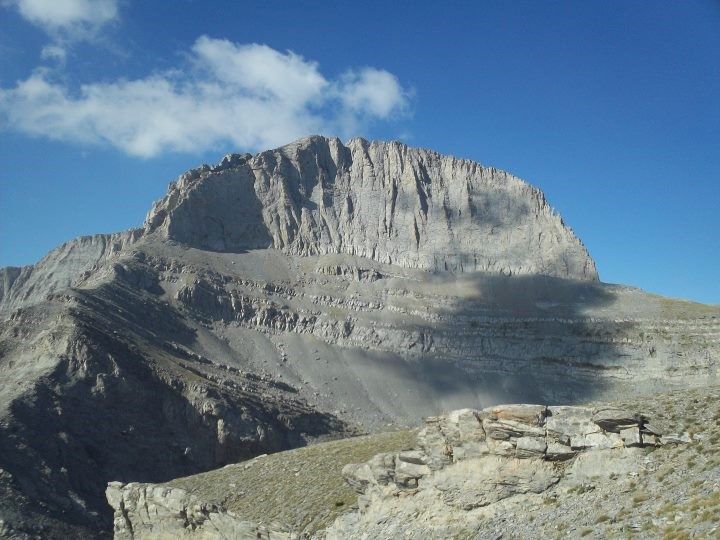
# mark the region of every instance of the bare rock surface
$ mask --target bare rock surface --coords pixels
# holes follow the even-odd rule
[[[418,451],[379,454],[364,464],[349,464],[341,471],[346,480],[359,494],[357,510],[341,516],[319,536],[330,539],[373,538],[437,538],[486,536],[488,519],[504,508],[517,502],[521,505],[530,497],[563,490],[568,491],[601,478],[635,475],[643,467],[644,448],[653,448],[664,443],[661,436],[641,437],[648,417],[614,408],[572,407],[548,407],[540,405],[505,405],[478,410],[466,409],[426,419],[426,427],[418,434]],[[637,438],[628,447],[613,431],[606,431],[603,427],[614,427],[619,422],[636,432]],[[591,435],[590,444],[572,447],[570,440],[584,440]],[[565,421],[561,424],[550,422],[556,414]],[[417,465],[411,468],[406,465],[408,454]]]
[[[132,484],[124,485],[118,482],[111,482],[108,487],[106,493],[109,503],[116,509],[114,529],[115,540],[171,539],[188,537],[205,540],[248,539],[273,540],[296,540],[299,535],[290,533],[281,525],[253,523],[239,519],[232,513],[216,505],[203,502],[180,488],[162,487],[149,484]]]
[[[597,280],[595,265],[584,247],[547,203],[540,190],[503,171],[401,144],[353,139],[345,146],[338,140],[315,136],[257,155],[232,155],[215,167],[203,167],[186,173],[172,186],[168,195],[153,208],[146,221],[146,231],[162,230],[169,238],[200,248],[223,252],[272,247],[297,255],[349,254],[409,268],[459,272],[481,271],[505,274],[540,274],[571,278]]]

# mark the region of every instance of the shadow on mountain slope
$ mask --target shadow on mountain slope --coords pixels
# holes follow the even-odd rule
[[[591,319],[588,312],[611,308],[616,295],[608,286],[595,282],[570,280],[545,276],[493,276],[473,274],[465,276],[455,276],[455,285],[469,291],[463,300],[458,300],[452,308],[451,324],[438,327],[438,333],[445,342],[449,360],[464,367],[479,386],[485,389],[495,402],[561,402],[591,400],[611,389],[608,375],[614,372],[623,375],[626,353],[616,336],[631,333],[635,322]],[[464,351],[452,350],[452,339],[463,340],[468,344]]]
[[[314,437],[347,434],[348,426],[330,414],[319,413],[296,396],[294,389],[233,370],[222,369],[189,350],[195,334],[171,307],[146,292],[115,282],[90,290],[70,291],[49,300],[63,305],[63,317],[72,325],[72,335],[50,340],[50,347],[38,346],[37,355],[53,358],[56,366],[13,401],[0,426],[0,461],[3,489],[17,495],[0,501],[0,513],[12,532],[61,538],[111,535],[111,512],[103,496],[108,480],[159,482],[217,467],[261,454],[302,446]],[[23,312],[16,315],[17,324],[23,324]]]
[[[588,401],[631,386],[624,379],[627,369],[627,352],[619,337],[633,332],[634,322],[591,319],[587,310],[611,309],[616,294],[607,286],[594,282],[575,281],[541,276],[491,276],[484,274],[434,274],[423,286],[431,303],[433,290],[457,296],[435,324],[407,328],[418,337],[405,354],[375,360],[371,369],[382,371],[384,380],[378,384],[393,384],[384,381],[397,381],[400,390],[393,406],[414,408],[419,414],[433,414],[454,408],[487,406],[504,402],[564,403]],[[429,412],[428,403],[437,410]]]

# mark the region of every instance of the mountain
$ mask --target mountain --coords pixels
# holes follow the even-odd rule
[[[60,246],[32,267],[0,269],[0,534],[11,537],[104,537],[112,534],[112,510],[104,498],[107,482],[163,482],[253,457],[329,439],[420,424],[421,417],[464,407],[481,408],[504,402],[569,403],[704,384],[717,379],[720,338],[720,308],[659,297],[633,288],[601,283],[587,249],[546,202],[541,191],[502,171],[401,144],[309,137],[273,151],[227,156],[216,166],[203,166],[184,173],[152,208],[142,228],[115,234],[80,238]]]

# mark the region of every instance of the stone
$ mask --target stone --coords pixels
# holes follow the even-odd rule
[[[628,447],[637,446],[643,446],[643,438],[638,427],[628,427],[630,428],[621,429],[619,433],[624,445]]]
[[[482,425],[479,411],[471,409],[463,409],[456,416],[460,440],[464,442],[469,441],[481,441],[486,437]]]
[[[366,463],[356,464],[352,463],[344,466],[342,469],[341,474],[351,488],[358,493],[364,493],[368,485],[376,481],[375,477],[372,472],[370,466]]]
[[[419,448],[423,451],[426,456],[427,464],[431,469],[438,469],[453,461],[453,447],[447,441],[440,428],[440,420],[435,417],[425,419],[426,425],[418,434],[417,441]]]
[[[489,453],[490,451],[487,441],[469,441],[453,448],[453,460],[457,461],[481,456]]]
[[[491,438],[487,440],[488,453],[495,455],[506,456],[514,456],[516,451],[515,444],[509,440],[499,440]]]
[[[532,426],[540,426],[544,425],[547,414],[547,407],[543,405],[512,404],[514,405],[500,405],[485,409],[482,412],[488,415],[494,420],[506,420],[528,424]]]
[[[642,442],[643,446],[658,446],[662,445],[660,437],[652,434],[641,433]]]
[[[691,439],[689,433],[685,432],[686,433],[678,434],[673,433],[663,434],[660,438],[661,444],[683,444],[690,443]]]
[[[430,468],[425,465],[416,464],[398,460],[396,461],[394,479],[395,482],[398,486],[412,488],[417,487],[419,479],[430,474]]]
[[[443,500],[449,506],[467,510],[488,505],[517,494],[532,493],[540,493],[557,482],[559,478],[550,464],[539,460],[522,460],[489,455],[476,459],[464,461],[454,464],[434,474],[432,480],[432,485],[441,492]]]
[[[520,459],[526,459],[533,458],[540,459],[544,457],[547,446],[546,441],[544,437],[521,437],[517,439],[516,446],[516,457]]]
[[[113,482],[108,488],[108,501],[115,511],[114,522],[114,540],[147,540],[163,538],[191,537],[201,539],[238,538],[264,538],[270,540],[298,540],[299,536],[280,524],[255,523],[243,520],[228,512],[220,506],[201,500],[181,489],[157,486],[152,484],[132,483],[125,485]]]
[[[537,427],[528,423],[511,420],[498,419],[494,420],[491,417],[483,419],[482,425],[487,437],[498,440],[506,440],[521,437],[530,436],[545,437],[545,429],[541,427]]]
[[[623,441],[619,435],[614,433],[590,433],[571,437],[570,442],[571,448],[575,450],[580,449],[601,449],[618,448],[623,446]]]
[[[554,461],[564,461],[570,459],[576,455],[576,451],[569,446],[553,441],[548,443],[545,456],[547,460]]]
[[[644,451],[639,448],[623,448],[601,449],[592,451],[580,452],[572,461],[563,482],[569,485],[576,485],[599,478],[608,478],[615,475],[620,476],[630,476],[643,468]]]
[[[397,461],[404,462],[412,464],[421,465],[427,465],[427,457],[422,451],[418,450],[410,450],[408,451],[400,452],[397,456]]]
[[[604,430],[618,433],[623,429],[633,426],[639,426],[642,420],[641,416],[622,409],[610,407],[596,409],[592,417],[593,421]]]
[[[651,423],[645,422],[642,424],[641,431],[645,434],[651,434],[659,436],[662,435],[662,430],[658,427]]]
[[[545,424],[548,436],[564,444],[570,444],[571,437],[583,436],[592,433],[598,433],[603,430],[592,421],[593,410],[585,407],[569,406],[552,406],[548,408],[548,414]]]

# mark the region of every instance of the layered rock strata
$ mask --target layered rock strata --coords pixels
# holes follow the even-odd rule
[[[479,410],[469,409],[457,410],[445,416],[427,418],[425,427],[418,436],[416,450],[379,454],[366,463],[348,465],[341,471],[346,480],[359,494],[357,511],[341,516],[322,536],[327,539],[452,537],[457,534],[482,533],[482,523],[502,501],[527,495],[542,494],[561,483],[575,485],[590,477],[603,478],[621,474],[637,474],[643,459],[642,448],[676,443],[678,439],[676,435],[664,436],[652,427],[646,416],[613,407],[597,408],[572,406],[504,405]]]

